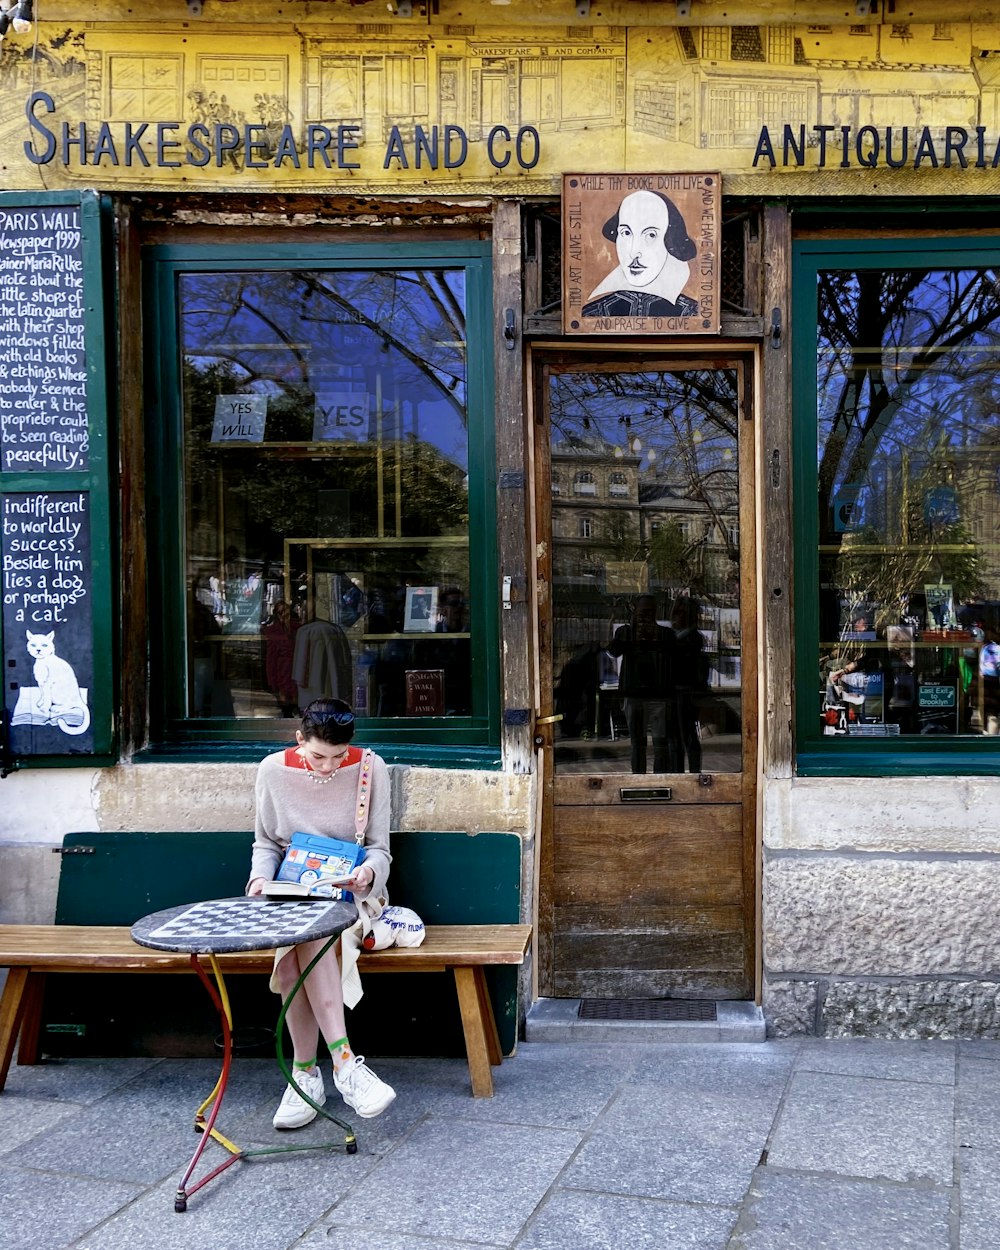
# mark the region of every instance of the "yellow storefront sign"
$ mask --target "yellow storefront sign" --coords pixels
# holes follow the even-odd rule
[[[31,190],[97,185],[112,189],[279,190],[433,194],[557,194],[565,171],[719,170],[729,193],[858,193],[909,194],[932,178],[935,194],[980,194],[994,189],[1000,174],[1000,25],[977,24],[818,26],[498,27],[495,6],[479,6],[483,21],[464,26],[392,23],[286,24],[199,21],[138,27],[120,22],[40,23],[31,37],[7,38],[0,49],[4,103],[0,153],[7,188]]]

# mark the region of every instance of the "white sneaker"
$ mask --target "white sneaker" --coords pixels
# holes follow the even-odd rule
[[[317,1066],[310,1071],[298,1069],[293,1072],[293,1079],[297,1089],[291,1085],[287,1086],[272,1122],[275,1129],[286,1130],[301,1127],[311,1122],[317,1116],[317,1111],[302,1098],[298,1091],[300,1089],[317,1104],[322,1105],[326,1103],[326,1092],[322,1074]]]
[[[376,1076],[366,1064],[363,1056],[355,1056],[350,1062],[338,1071],[334,1070],[334,1083],[347,1104],[363,1118],[372,1118],[382,1113],[396,1097],[395,1091],[386,1083]]]

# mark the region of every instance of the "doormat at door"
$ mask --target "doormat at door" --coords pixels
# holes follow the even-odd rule
[[[635,1021],[715,1021],[717,1017],[715,1001],[705,1000],[640,999],[598,999],[591,998],[580,1000],[579,1020]]]

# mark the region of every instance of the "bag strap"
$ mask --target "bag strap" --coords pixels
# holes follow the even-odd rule
[[[372,749],[366,748],[363,752],[360,764],[356,804],[355,825],[356,830],[355,835],[356,841],[359,846],[364,844],[369,812],[369,797],[374,753]]]

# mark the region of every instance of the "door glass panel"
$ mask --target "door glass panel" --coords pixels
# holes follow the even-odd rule
[[[552,371],[549,384],[551,447],[553,646],[554,707],[563,717],[555,743],[555,766],[567,772],[622,773],[740,772],[742,756],[741,643],[738,462],[739,376],[735,368],[706,368],[669,371]]]

